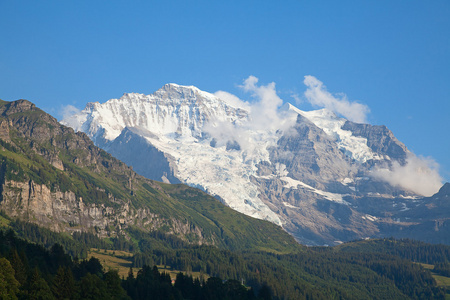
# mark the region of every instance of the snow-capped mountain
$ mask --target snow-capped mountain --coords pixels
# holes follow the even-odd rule
[[[113,99],[103,104],[88,104],[84,111],[63,121],[63,124],[70,126],[76,130],[86,132],[96,143],[127,163],[131,164],[137,172],[157,180],[171,182],[180,181],[189,185],[198,187],[221,199],[231,207],[241,212],[254,217],[268,220],[281,226],[280,218],[259,199],[257,187],[249,178],[256,173],[257,169],[255,165],[269,156],[266,147],[277,142],[265,133],[253,133],[260,149],[245,154],[232,148],[235,141],[230,141],[223,146],[218,145],[217,139],[211,138],[215,127],[224,124],[234,126],[246,121],[249,113],[239,108],[232,107],[213,95],[202,91],[194,87],[185,87],[169,83],[152,95],[126,94],[119,99]],[[158,151],[164,154],[160,159],[167,160],[168,168],[151,175],[145,171],[154,172],[154,156],[142,157],[142,151]],[[136,135],[145,139],[143,149],[138,149],[129,142]],[[139,155],[141,159],[135,160],[134,155]],[[130,151],[128,159],[123,156]]]
[[[370,236],[382,235],[383,224],[391,223],[397,211],[417,205],[417,194],[399,186],[394,186],[374,175],[379,168],[389,169],[395,164],[402,166],[407,163],[409,152],[385,126],[375,126],[350,122],[325,109],[305,112],[289,104],[284,105],[277,113],[282,121],[276,124],[254,125],[251,108],[238,106],[192,86],[168,84],[151,95],[135,94],[125,94],[119,99],[112,99],[104,103],[89,103],[84,110],[63,120],[63,124],[84,132],[98,145],[133,167],[136,172],[152,179],[173,183],[184,183],[204,190],[238,211],[256,218],[265,219],[282,226],[300,241],[309,244],[331,244],[340,241]]]

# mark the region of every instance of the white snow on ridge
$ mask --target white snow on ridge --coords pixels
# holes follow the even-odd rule
[[[346,121],[345,119],[337,117],[332,111],[325,109],[316,110],[307,112],[301,110],[291,105],[290,105],[288,109],[305,117],[322,130],[337,141],[339,148],[343,149],[346,155],[359,162],[363,163],[369,160],[381,160],[380,156],[372,151],[367,145],[367,138],[353,136],[351,131],[343,130],[342,127]]]
[[[353,183],[354,181],[353,179],[346,177],[348,178],[345,178],[340,182],[344,185],[348,185],[349,183]]]
[[[235,109],[211,94],[201,91],[194,87],[184,87],[173,84],[168,84],[150,96],[136,93],[126,93],[119,99],[112,99],[102,104],[98,103],[89,103],[83,111],[62,121],[63,124],[70,126],[77,130],[81,130],[94,137],[100,129],[104,129],[104,138],[111,141],[117,137],[125,127],[141,127],[149,130],[155,134],[162,135],[172,134],[197,137],[201,137],[203,125],[212,120],[234,122],[247,117],[244,111]]]
[[[296,206],[289,204],[291,203],[286,202],[282,202],[283,205],[290,208],[296,209],[300,209],[301,208]]]

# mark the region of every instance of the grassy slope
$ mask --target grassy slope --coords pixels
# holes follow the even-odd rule
[[[450,277],[443,276],[441,275],[437,275],[437,274],[433,272],[434,266],[429,264],[420,263],[420,265],[426,269],[430,270],[431,274],[432,272],[433,277],[436,281],[438,285],[438,286],[442,286],[448,288],[450,288]]]
[[[292,244],[293,239],[289,234],[277,227],[266,221],[255,219],[236,212],[218,201],[212,201],[211,197],[202,191],[191,188],[184,185],[171,185],[159,183],[171,197],[179,199],[191,208],[202,215],[204,219],[202,221],[216,224],[216,229],[221,229],[220,233],[224,244],[235,248],[246,249],[253,245],[253,249],[271,251],[279,253],[283,253],[295,251],[297,246]],[[239,241],[239,245],[235,245],[235,241]]]

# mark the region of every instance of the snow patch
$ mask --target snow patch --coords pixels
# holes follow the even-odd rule
[[[300,207],[294,206],[290,204],[287,202],[282,202],[284,206],[289,207],[289,208],[300,209]]]
[[[348,185],[349,183],[353,183],[354,181],[353,179],[349,178],[344,178],[341,183],[344,185]]]
[[[368,220],[374,222],[372,221],[377,221],[379,218],[376,217],[368,214],[367,214],[363,216],[362,215],[362,219]]]
[[[349,203],[344,200],[343,199],[343,195],[319,190],[308,185],[302,182],[289,177],[281,177],[280,179],[286,183],[283,187],[288,188],[295,189],[302,188],[307,189],[317,194],[322,196],[326,199],[330,201],[336,202],[342,204],[349,205]]]

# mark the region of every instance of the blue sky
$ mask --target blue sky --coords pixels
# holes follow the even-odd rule
[[[88,102],[117,98],[126,92],[152,93],[166,83],[172,82],[184,85],[192,85],[209,92],[224,90],[245,99],[252,98],[239,87],[251,75],[257,77],[263,86],[275,81],[278,94],[285,102],[291,102],[305,111],[313,108],[305,96],[304,76],[311,75],[323,83],[328,91],[339,98],[344,93],[350,102],[356,101],[368,107],[367,121],[372,124],[388,126],[399,140],[405,143],[415,154],[434,158],[440,166],[440,172],[445,181],[450,181],[450,1],[153,1],[16,1],[0,0],[0,98],[4,100],[28,99],[41,108],[59,118],[64,105],[73,105],[81,109]]]

